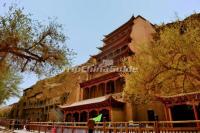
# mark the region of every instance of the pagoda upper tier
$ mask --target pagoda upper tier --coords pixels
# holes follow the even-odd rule
[[[154,32],[153,25],[145,19],[143,17],[139,16],[136,17],[132,16],[128,21],[112,32],[107,35],[105,35],[105,37],[103,40],[103,46],[97,48],[101,51],[98,54],[91,56],[96,59],[97,63],[97,64],[102,62],[102,60],[110,59],[114,60],[114,64],[118,64],[120,63],[122,58],[132,55],[135,53],[134,48],[133,49],[134,42],[138,42],[142,43],[143,40],[149,40],[149,38],[150,34]]]
[[[103,38],[104,46],[101,48],[103,49],[109,46],[108,44],[111,44],[115,42],[116,40],[117,42],[117,39],[121,38],[127,35],[130,35],[131,31],[131,28],[133,24],[133,21],[135,18],[133,15],[128,21],[113,31],[107,35],[106,34],[104,40]]]
[[[108,59],[112,59],[116,62],[113,63],[118,64],[119,62],[118,58],[119,59],[125,56],[128,56],[129,50],[130,52],[131,55],[133,53],[128,49],[128,45],[131,41],[130,35],[133,23],[133,21],[135,17],[131,17],[131,19],[129,20],[124,24],[109,34],[104,36],[106,37],[103,40],[104,43],[102,47],[98,47],[99,51],[100,50],[102,51],[96,55],[92,56],[92,57],[96,58],[98,64],[99,63],[103,61],[101,60]]]

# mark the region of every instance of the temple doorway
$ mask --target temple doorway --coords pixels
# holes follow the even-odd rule
[[[84,111],[85,112],[81,112],[80,115],[80,122],[87,122],[88,114],[88,113]]]
[[[97,116],[98,115],[97,111],[93,110],[90,112],[89,113],[89,118],[93,118]]]
[[[105,109],[102,110],[98,113],[101,114],[102,114],[102,118],[104,118],[100,121],[104,121],[102,120],[105,119],[105,121],[110,121],[110,119],[109,110]]]
[[[181,120],[195,120],[194,112],[192,106],[190,105],[175,105],[177,106],[173,106],[171,109],[172,114],[172,118],[174,121]]]
[[[71,113],[70,113],[66,115],[66,117],[65,121],[67,122],[71,122],[72,117]]]
[[[196,108],[198,116],[198,118],[200,118],[200,102]],[[199,120],[200,119],[198,119],[198,120]]]
[[[155,121],[155,114],[154,110],[147,110],[148,120],[149,121]]]
[[[171,108],[172,120],[174,121],[189,120],[195,120],[195,118],[193,108],[191,105],[177,105],[172,107]],[[190,125],[192,124],[186,124],[188,125],[182,124],[175,124],[173,125],[177,127],[190,126],[195,126],[194,124]]]
[[[73,117],[75,122],[79,122],[79,112],[78,114],[77,112],[73,114]]]

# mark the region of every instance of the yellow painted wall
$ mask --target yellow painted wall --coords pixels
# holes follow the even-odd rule
[[[136,115],[135,120],[138,121],[148,121],[148,116],[147,111],[150,110],[154,110],[155,114],[157,114],[160,121],[161,120],[165,120],[164,107],[164,106],[161,102],[157,101],[152,102],[147,104],[140,105],[137,105],[135,115]]]
[[[134,119],[135,115],[134,111],[135,113],[134,106],[132,106],[132,104],[127,102],[125,105],[124,109],[125,113],[125,117],[126,121],[130,121]]]
[[[151,23],[146,20],[142,19],[144,18],[138,17],[137,18],[133,20],[133,24],[134,22],[132,29],[131,35],[130,35],[132,40],[129,45],[129,47],[130,47],[132,51],[137,52],[137,45],[141,45],[148,42],[152,40],[152,34],[156,32],[154,28],[151,24]]]
[[[120,121],[125,121],[125,113],[123,109],[124,108],[115,108],[113,107],[111,111],[111,121],[115,122]]]

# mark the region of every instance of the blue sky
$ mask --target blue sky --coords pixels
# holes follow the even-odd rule
[[[48,17],[56,17],[59,23],[63,24],[65,33],[69,38],[67,41],[68,47],[74,50],[77,54],[73,64],[76,65],[84,62],[88,59],[90,55],[96,54],[99,51],[95,48],[102,45],[103,34],[105,35],[112,31],[128,20],[132,15],[136,16],[141,15],[154,24],[158,24],[170,22],[176,19],[176,13],[180,18],[184,18],[189,15],[195,12],[200,12],[200,0],[0,0],[0,16],[5,12],[5,8],[2,7],[3,3],[18,3],[19,6],[24,7],[27,13],[31,13],[33,18],[44,22],[48,20]],[[23,82],[20,86],[23,88],[26,88],[34,84],[38,80],[34,74],[24,74],[24,78]],[[6,104],[10,104],[17,101],[17,98],[11,98]]]

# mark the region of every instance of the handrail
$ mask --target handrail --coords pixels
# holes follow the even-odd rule
[[[111,124],[140,124],[138,123],[143,124],[152,124],[156,122],[156,121],[131,121],[127,122],[96,122],[96,124],[104,124],[102,123]],[[157,121],[159,123],[167,123],[165,124],[171,123],[175,123],[173,124],[178,123],[200,123],[200,120],[185,120],[183,121]],[[88,122],[53,122],[49,121],[51,122],[29,122],[32,123],[45,124],[49,123],[60,124],[75,124],[73,123],[80,124],[85,124]],[[0,121],[12,121],[17,119],[12,119],[0,118]],[[23,120],[26,121],[23,119],[18,119],[16,120],[23,121]]]
[[[114,133],[122,132],[124,133],[141,132],[155,132],[153,133],[166,132],[170,133],[173,132],[188,132],[195,133],[200,132],[200,128],[198,125],[199,122],[200,124],[200,120],[188,120],[184,121],[149,121],[119,122],[97,122],[95,125],[94,129],[95,131],[99,131],[101,133],[105,132],[110,131]],[[27,130],[34,130],[39,132],[42,131],[47,132],[45,131],[50,131],[51,129],[58,130],[64,133],[64,130],[68,130],[66,131],[69,132],[83,130],[83,132],[87,132],[88,128],[87,126],[87,122],[29,122],[27,123],[24,121],[21,123],[16,124],[12,122],[14,120],[4,119],[0,119],[0,125],[6,127],[13,129],[11,128],[16,128],[17,125],[19,129],[22,129],[25,125]],[[179,124],[178,126],[177,128],[177,124]]]

